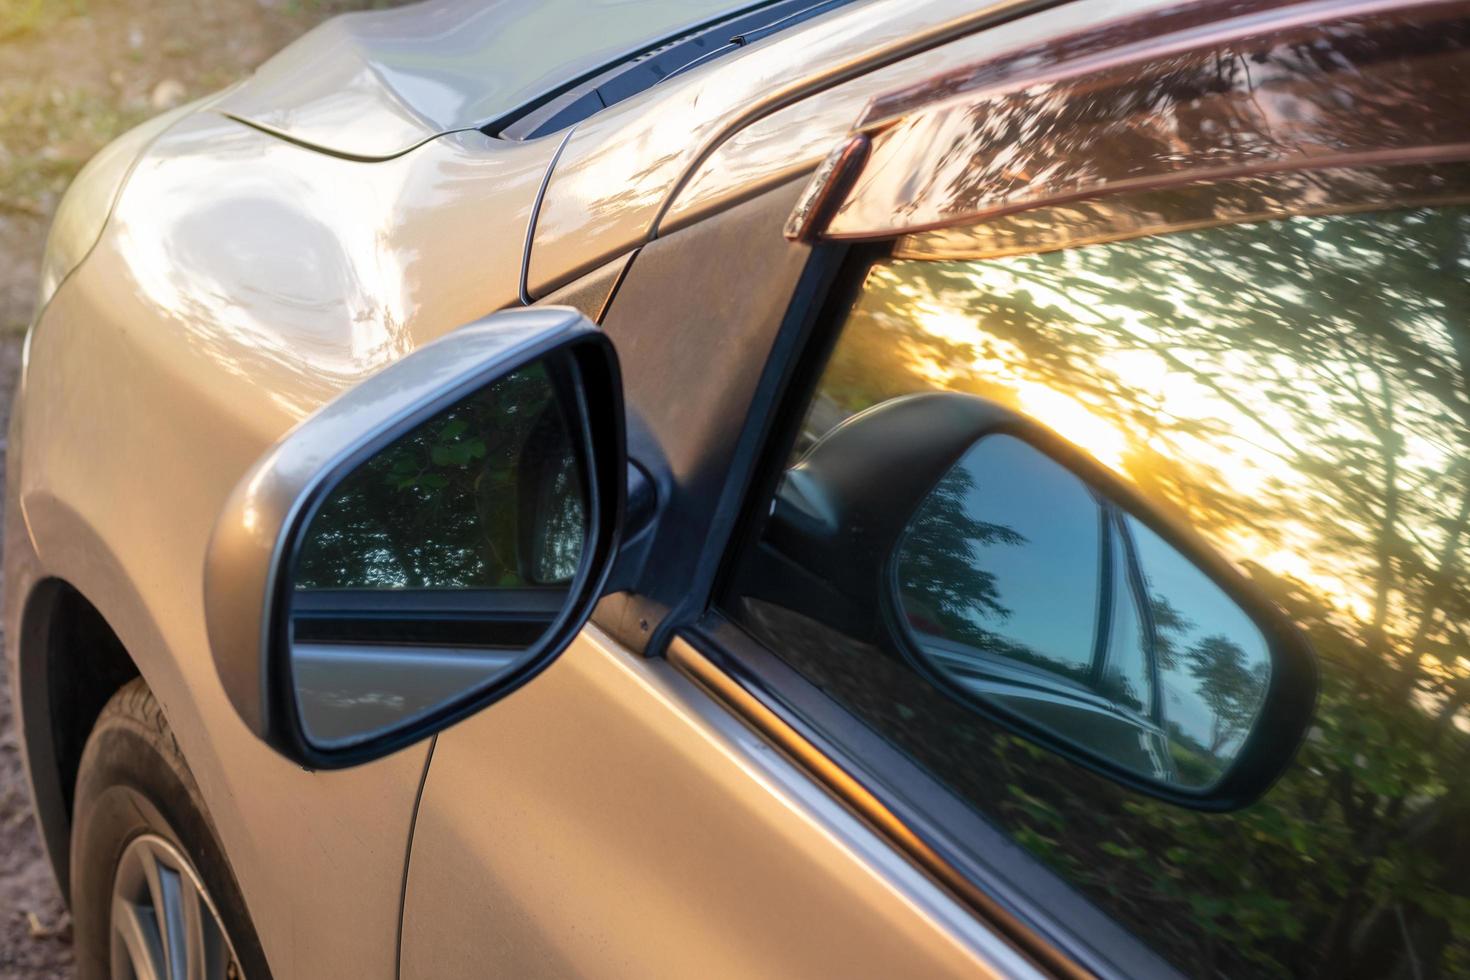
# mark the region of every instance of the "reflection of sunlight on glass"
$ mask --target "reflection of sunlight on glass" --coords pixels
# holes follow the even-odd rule
[[[907,341],[900,341],[898,352],[907,364],[939,388],[949,387],[956,378],[968,373],[968,365],[956,365],[939,361],[931,357]]]
[[[914,308],[913,315],[926,332],[955,343],[974,343],[979,337],[980,333],[975,315],[973,313],[932,303],[921,303]]]
[[[1045,385],[1023,380],[1016,388],[1022,410],[1058,434],[1114,470],[1121,470],[1129,448],[1128,440],[1118,429],[1083,406],[1080,402]]]
[[[1246,528],[1231,529],[1223,534],[1228,549],[1235,553],[1239,561],[1253,562],[1275,575],[1295,580],[1309,586],[1324,600],[1340,611],[1362,622],[1372,618],[1371,597],[1353,584],[1357,577],[1349,570],[1310,560],[1308,556],[1316,554],[1320,535],[1299,525],[1282,523],[1278,526],[1282,543],[1274,545]]]
[[[1018,356],[1002,360],[981,357],[966,365],[941,364],[909,354],[910,361],[936,382],[946,384],[959,373],[984,375],[987,380],[1012,387],[1016,393],[1020,409],[1112,468],[1120,470],[1128,450],[1128,441],[1120,431],[1091,412],[1078,401],[1047,386],[1023,379],[1004,369],[1005,362],[1021,363]],[[917,304],[911,313],[926,332],[954,343],[973,344],[983,339],[974,314],[930,302]]]
[[[893,297],[904,321],[961,350],[950,351],[901,338],[895,352],[909,369],[935,386],[981,394],[1028,414],[1130,480],[1145,480],[1154,488],[1198,485],[1229,499],[1271,499],[1287,511],[1306,516],[1342,507],[1341,494],[1362,492],[1336,476],[1329,460],[1358,452],[1356,481],[1375,485],[1382,475],[1361,472],[1381,457],[1381,438],[1350,393],[1373,404],[1381,398],[1382,372],[1349,345],[1308,359],[1287,348],[1273,356],[1211,343],[1211,334],[1228,335],[1235,307],[1219,296],[1199,293],[1193,280],[1181,274],[1159,294],[1164,310],[1134,308],[1126,277],[1139,270],[1110,268],[1078,250],[1042,259],[1032,256],[942,264],[943,276],[924,277],[903,266],[875,270],[873,284]],[[1315,591],[1342,621],[1371,622],[1378,613],[1372,571],[1359,562],[1322,560],[1349,541],[1372,542],[1377,510],[1347,507],[1329,527],[1318,521],[1276,522],[1268,535],[1254,526],[1232,526],[1235,515],[1212,506],[1208,492],[1199,499],[1175,499],[1197,528],[1242,560]],[[1425,494],[1418,509],[1399,508],[1399,533],[1427,554],[1437,554],[1454,515],[1454,500],[1431,489],[1446,484],[1458,439],[1447,432],[1434,394],[1400,385],[1395,392],[1398,488]],[[1395,589],[1382,606],[1385,630],[1403,640],[1414,632],[1414,614],[1402,589]],[[1404,326],[1430,349],[1446,348],[1450,330],[1442,316]],[[1084,354],[1090,366],[1084,378],[1071,367],[1044,360],[1047,345]],[[1305,305],[1311,298],[1292,283],[1270,283],[1270,304]],[[1162,252],[1156,262],[1180,263]]]
[[[1253,495],[1273,483],[1280,489],[1306,493],[1302,475],[1280,455],[1283,448],[1305,441],[1293,412],[1259,393],[1255,378],[1259,367],[1234,351],[1207,354],[1171,344],[1125,305],[1083,301],[1036,278],[1022,278],[1003,262],[975,264],[968,272],[978,288],[998,296],[1028,293],[1065,316],[1068,330],[1111,346],[1094,354],[1099,377],[1125,378],[1151,396],[1150,417],[1160,431],[1144,432],[1125,418],[1111,419],[1017,369],[1027,359],[1017,350],[993,376],[1016,391],[1020,408],[1115,470],[1136,478],[1123,466],[1131,450],[1145,446],[1176,465],[1228,476],[1233,493]],[[1301,556],[1315,553],[1320,537],[1298,525],[1286,541],[1268,542],[1244,527],[1228,532],[1235,548],[1268,570],[1318,588],[1343,613],[1360,618],[1371,615],[1371,602],[1350,584],[1351,574],[1314,565]],[[955,308],[941,309],[931,301],[922,305],[922,323],[930,332],[975,344],[987,341],[972,317]],[[1303,403],[1325,418],[1333,413],[1326,394],[1314,379],[1297,377],[1295,391]],[[1211,319],[1193,308],[1189,291],[1168,289],[1183,324],[1201,327]],[[1071,256],[1068,270],[1080,280],[1088,276]],[[1201,378],[1214,378],[1231,399],[1205,384]],[[1203,423],[1204,428],[1192,431],[1178,428],[1180,422]],[[1097,285],[1111,285],[1103,276]]]

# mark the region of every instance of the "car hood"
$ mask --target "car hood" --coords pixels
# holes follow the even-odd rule
[[[328,21],[284,49],[214,107],[221,112],[295,142],[346,157],[386,160],[448,131],[482,127],[611,62],[722,15],[759,4],[727,0],[430,0],[397,9],[347,14]]]

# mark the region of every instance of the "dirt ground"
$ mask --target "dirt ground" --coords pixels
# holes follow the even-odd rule
[[[287,42],[329,16],[348,10],[392,5],[392,0],[0,0],[0,438],[5,432],[24,331],[32,315],[40,259],[51,214],[68,183],[88,157],[115,136],[151,115],[222,87],[244,75]],[[69,922],[39,845],[21,762],[6,671],[0,670],[0,978],[61,978],[73,976]]]

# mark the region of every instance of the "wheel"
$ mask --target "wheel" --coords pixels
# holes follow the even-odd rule
[[[76,790],[71,848],[71,900],[79,979],[87,980],[221,980],[240,977],[269,980],[268,968],[233,874],[216,839],[198,790],[158,705],[140,678],[119,689],[102,711],[83,751]]]

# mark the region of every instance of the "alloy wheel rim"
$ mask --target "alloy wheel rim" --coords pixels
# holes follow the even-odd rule
[[[185,856],[172,843],[154,834],[143,834],[133,839],[124,850],[115,870],[111,900],[110,965],[112,980],[237,980],[242,976],[232,946],[212,900]]]

